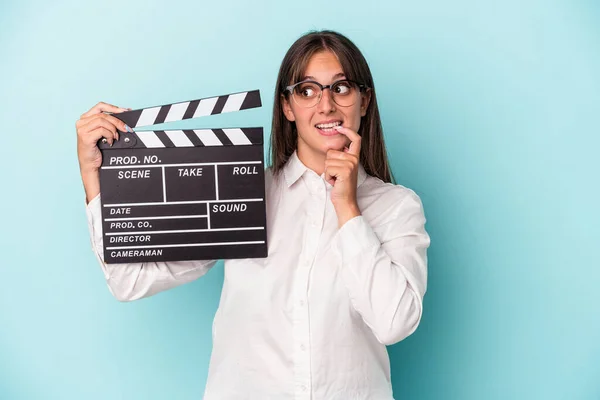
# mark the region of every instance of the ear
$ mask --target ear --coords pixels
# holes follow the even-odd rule
[[[365,115],[371,99],[371,89],[369,88],[362,94],[361,99],[361,106],[360,111],[361,117],[364,117]]]
[[[283,112],[288,121],[293,122],[295,121],[295,116],[291,106],[286,96],[282,95],[282,102]]]

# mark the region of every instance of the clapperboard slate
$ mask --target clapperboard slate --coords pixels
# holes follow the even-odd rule
[[[251,91],[129,111],[112,115],[120,119],[133,129],[133,133],[119,132],[119,139],[111,147],[104,141],[98,142],[103,158],[100,174],[104,253],[105,262],[112,263],[267,257],[264,169],[263,128],[246,128],[145,131],[136,128],[169,122],[259,107],[261,103],[259,90]]]

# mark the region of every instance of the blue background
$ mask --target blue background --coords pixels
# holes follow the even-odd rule
[[[262,91],[264,108],[179,124],[183,127],[264,126],[269,132],[274,84],[280,61],[290,44],[306,30],[330,28],[348,35],[364,51],[374,74],[389,152],[397,180],[422,196],[432,239],[429,285],[422,324],[413,336],[390,348],[396,399],[489,400],[493,399],[600,400],[600,289],[598,186],[600,129],[600,4],[596,1],[393,1],[371,2],[347,1],[262,2],[140,1],[5,1],[0,4],[0,89],[2,201],[0,300],[0,399],[198,399],[203,394],[211,346],[211,321],[217,306],[223,276],[222,263],[198,281],[138,302],[120,303],[110,296],[90,247],[76,155],[75,120],[100,100],[126,107],[138,108],[258,88]]]

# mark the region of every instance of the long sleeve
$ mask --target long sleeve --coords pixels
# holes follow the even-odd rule
[[[104,262],[103,253],[103,240],[100,194],[90,201],[86,208],[87,216],[92,248],[100,264],[110,291],[118,301],[130,301],[153,295],[157,293],[192,281],[206,274],[216,262],[216,260],[166,262],[129,263],[109,264]]]
[[[342,226],[334,239],[334,248],[341,260],[343,281],[348,290],[352,305],[382,344],[390,345],[396,343],[410,335],[416,330],[421,318],[423,307],[422,303],[427,283],[427,249],[431,241],[425,229],[425,217],[420,199],[414,192],[407,190],[398,204],[378,210],[389,217],[376,226],[371,227],[364,216],[355,217]]]

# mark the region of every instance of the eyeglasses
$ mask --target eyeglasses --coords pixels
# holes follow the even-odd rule
[[[347,107],[356,103],[360,96],[361,92],[367,89],[367,86],[351,80],[344,79],[336,81],[329,85],[322,85],[316,81],[308,80],[299,82],[293,85],[287,86],[283,93],[289,92],[292,96],[294,102],[300,107],[309,108],[316,106],[320,101],[324,90],[329,88],[333,100],[336,104],[343,107]]]

